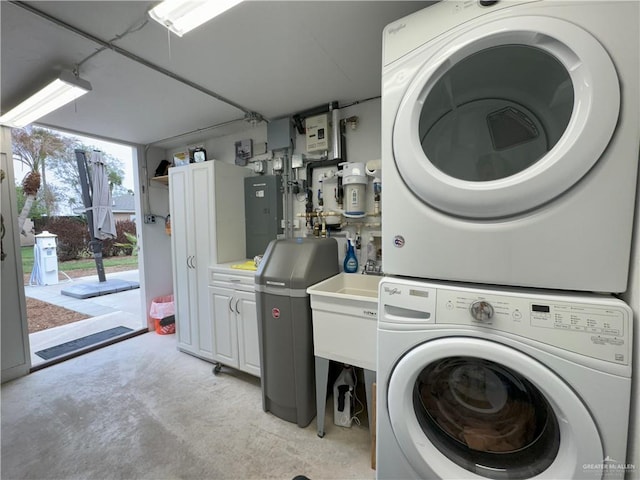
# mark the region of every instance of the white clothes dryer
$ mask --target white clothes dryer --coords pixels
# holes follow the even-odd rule
[[[377,391],[377,479],[551,479],[556,480],[624,478],[630,402],[632,345],[632,312],[626,304],[610,296],[591,294],[573,295],[511,288],[497,289],[475,287],[470,284],[452,284],[385,278],[379,283]]]
[[[603,292],[623,292],[627,287],[640,141],[639,109],[640,5],[638,1],[515,1],[443,1],[388,25],[384,33],[382,84],[382,204],[383,268],[386,274],[478,283]]]

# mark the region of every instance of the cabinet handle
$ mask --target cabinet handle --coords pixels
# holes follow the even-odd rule
[[[236,313],[240,314],[239,310],[238,305],[240,299],[238,298],[236,301],[235,305],[235,309]]]
[[[233,299],[233,297],[230,297],[229,300],[228,304],[229,310],[229,311],[234,312],[234,311],[231,304]]]

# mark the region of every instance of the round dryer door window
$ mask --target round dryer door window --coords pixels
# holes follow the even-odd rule
[[[617,74],[609,55],[595,38],[577,26],[557,19],[531,16],[491,22],[433,45],[427,61],[418,69],[404,96],[397,113],[393,133],[394,160],[404,181],[420,199],[437,209],[453,215],[471,218],[498,218],[520,214],[553,200],[576,184],[595,164],[609,142],[618,118],[620,95]]]
[[[511,348],[491,341],[461,337],[434,340],[418,346],[406,354],[393,369],[388,388],[388,411],[394,434],[406,457],[418,474],[424,477],[451,478],[526,479],[537,478],[577,478],[582,472],[582,465],[602,456],[602,444],[595,424],[584,404],[561,378],[531,357]]]
[[[413,397],[416,416],[425,434],[442,453],[465,469],[490,478],[530,478],[546,470],[553,462],[558,453],[560,440],[558,421],[551,407],[539,390],[525,378],[508,368],[490,361],[471,357],[451,357],[431,363],[423,369],[416,380]]]

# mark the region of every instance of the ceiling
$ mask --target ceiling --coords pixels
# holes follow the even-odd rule
[[[433,2],[406,1],[285,1],[256,0],[245,2],[180,38],[172,34],[145,14],[157,2],[139,1],[84,1],[0,2],[1,36],[1,109],[4,113],[54,78],[60,70],[72,71],[77,65],[79,76],[92,84],[92,92],[42,118],[39,123],[62,130],[131,143],[169,147],[185,143],[186,138],[203,135],[203,129],[219,125],[215,131],[247,126],[243,119],[252,111],[270,120],[336,101],[343,105],[380,95],[382,30],[384,26]],[[205,136],[214,137],[212,128]]]

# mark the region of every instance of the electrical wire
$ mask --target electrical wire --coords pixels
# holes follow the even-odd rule
[[[357,397],[356,390],[358,383],[358,378],[356,373],[354,367],[350,367],[352,375],[354,379],[353,393],[353,397],[360,407],[359,411],[354,412],[351,418],[352,422],[361,427],[361,422],[358,416],[364,411],[365,407],[361,400]]]
[[[138,31],[145,27],[149,20],[145,18],[141,21],[139,21],[134,24],[122,33],[115,36],[111,39],[106,42],[111,45],[116,41],[120,40],[130,34]],[[90,59],[96,55],[110,48],[104,46],[99,48],[94,52],[76,64],[76,68],[77,68]]]
[[[340,106],[340,109],[342,109],[357,105],[363,103],[381,98],[382,97],[378,95],[378,96],[371,97],[360,100],[355,101],[349,104],[344,105]]]

